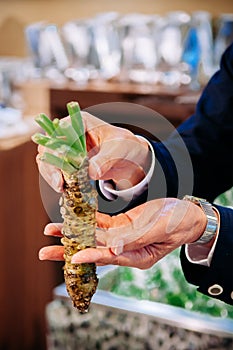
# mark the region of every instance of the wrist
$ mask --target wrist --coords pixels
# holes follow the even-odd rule
[[[203,246],[204,246],[210,250],[212,247],[218,235],[220,222],[220,216],[218,210],[214,207],[212,207],[213,211],[217,221],[217,226],[216,231],[212,238],[209,242],[203,244]]]
[[[141,164],[140,164],[143,170],[144,174],[144,177],[147,174],[151,166],[152,160],[152,156],[149,142],[143,137],[139,135],[136,135],[136,136],[138,140],[142,145],[144,147],[145,151],[144,157],[142,159]]]
[[[213,208],[214,212],[218,221],[218,228],[215,235],[212,238],[209,242],[200,244],[186,244],[185,247],[185,253],[187,258],[191,263],[200,265],[209,266],[210,266],[218,238],[220,225],[220,215],[218,211],[214,206]],[[201,209],[196,206],[196,209]],[[200,233],[198,237],[197,240],[200,236]],[[199,233],[201,232],[200,230]]]
[[[199,231],[199,237],[188,244],[203,244],[207,245],[207,244],[211,245],[214,241],[216,235],[218,231],[219,221],[218,213],[216,211],[209,202],[204,199],[192,196],[185,195],[183,199],[184,200],[188,201],[199,207],[199,214],[201,215],[200,209],[202,212],[202,228],[205,220],[206,224],[203,231],[203,229]],[[205,217],[205,219],[204,220],[203,213]]]

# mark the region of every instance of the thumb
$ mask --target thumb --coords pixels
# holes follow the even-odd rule
[[[96,212],[96,219],[98,228],[109,229],[107,228],[111,227],[112,217],[110,215],[98,212]]]
[[[113,254],[117,255],[121,253],[123,249],[124,244],[128,241],[129,233],[132,229],[132,224],[127,215],[124,214],[124,213],[113,216],[97,212],[96,217],[97,221],[97,225],[96,238],[98,245],[110,248]]]
[[[101,179],[103,174],[102,167],[102,159],[101,155],[98,154],[89,159],[89,175],[93,180],[97,180]]]
[[[115,229],[123,230],[123,229],[127,228],[127,229],[132,226],[132,222],[126,213],[121,213],[117,215],[111,216],[110,215],[98,212],[96,214],[97,225],[98,227],[106,230]]]
[[[89,159],[89,176],[94,180],[101,180],[99,179],[105,180],[107,180],[110,179],[105,176],[109,170],[113,168],[115,164],[119,159],[113,159],[115,158],[110,159],[109,156],[100,151],[98,154]]]
[[[126,157],[126,150],[122,147],[122,143],[120,140],[114,139],[116,140],[108,140],[103,143],[100,147],[98,153],[89,158],[89,176],[95,180],[101,179],[105,180],[110,179],[109,177],[105,177],[109,171],[113,169],[115,165]]]

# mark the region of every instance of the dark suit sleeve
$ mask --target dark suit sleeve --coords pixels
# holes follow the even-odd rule
[[[178,195],[190,194],[207,199],[211,202],[219,195],[229,189],[233,186],[233,44],[226,51],[222,57],[220,69],[211,79],[204,90],[202,95],[197,105],[196,112],[177,129],[178,133],[174,133],[163,143],[154,143],[154,147],[158,163],[160,164],[167,182],[167,196],[172,196],[181,197]],[[190,263],[186,258],[183,247],[181,253],[181,260],[184,273],[187,281],[198,286],[198,290],[206,295],[210,295],[209,291],[211,286],[216,285],[220,286],[224,290],[218,295],[216,295],[217,298],[231,304],[233,303],[233,209],[220,207],[219,208],[221,219],[221,226],[218,240],[210,267],[202,266]],[[174,154],[178,154],[177,158],[179,163],[183,164],[184,172],[186,172],[183,151],[178,142],[179,136],[183,140],[191,159],[193,178],[193,184],[189,183],[189,188],[185,182],[185,179],[180,179],[177,165],[174,159]],[[181,187],[181,191],[178,193],[179,187]]]
[[[190,283],[198,286],[198,291],[211,297],[219,299],[229,304],[233,305],[233,209],[216,206],[220,214],[220,221],[221,223],[219,235],[213,256],[210,267],[190,263],[186,258],[183,246],[182,248],[181,253],[181,261],[182,267],[186,280]]]

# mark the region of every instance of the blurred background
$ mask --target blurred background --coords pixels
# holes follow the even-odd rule
[[[50,220],[42,202],[39,184],[39,176],[35,161],[36,147],[29,138],[38,129],[33,120],[37,113],[44,112],[52,118],[66,116],[66,102],[77,99],[83,109],[105,102],[131,102],[148,107],[164,116],[175,128],[193,112],[198,99],[207,81],[218,69],[222,53],[233,40],[233,0],[219,0],[194,1],[174,0],[170,2],[159,0],[117,0],[75,0],[0,0],[0,182],[2,198],[0,206],[0,232],[1,236],[0,255],[0,306],[1,310],[0,329],[0,350],[24,349],[111,349],[111,342],[101,345],[84,345],[88,338],[77,343],[77,335],[70,320],[64,316],[72,313],[68,306],[50,304],[62,296],[53,292],[55,287],[63,283],[62,263],[40,262],[37,255],[41,246],[59,242],[43,236],[43,228]],[[233,332],[224,333],[224,321],[232,319],[232,310],[223,304],[200,298],[199,306],[195,309],[195,289],[186,290],[180,269],[174,262],[179,260],[176,253],[146,275],[140,276],[140,282],[134,270],[119,270],[114,283],[109,283],[107,290],[121,296],[158,301],[163,304],[176,306],[191,311],[196,311],[218,318],[222,334],[212,345],[206,340],[206,345],[200,345],[196,339],[203,339],[200,332],[191,345],[180,341],[166,345],[162,349],[228,349],[232,344]],[[48,338],[47,333],[55,330],[57,313],[66,319],[61,339],[56,331]],[[233,206],[232,190],[217,198],[218,203]],[[134,346],[124,340],[126,344],[113,349],[124,349]],[[76,340],[69,344],[71,333],[76,335]],[[78,315],[72,316],[83,330],[85,326],[79,324]],[[144,125],[147,130],[153,129],[152,125]],[[149,288],[142,287],[142,279]],[[165,337],[170,338],[171,328]],[[161,134],[166,134],[167,130],[161,130]],[[147,336],[147,328],[142,338]],[[109,307],[103,314],[110,312]]]

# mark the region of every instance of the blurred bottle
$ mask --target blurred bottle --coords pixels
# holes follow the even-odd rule
[[[91,41],[91,36],[90,27],[87,20],[76,20],[65,23],[61,29],[62,36],[64,37],[65,42],[70,61],[70,65],[73,67],[83,67],[88,65],[88,56],[90,51]]]
[[[191,83],[190,85],[192,89],[199,89],[201,85],[205,85],[211,75],[212,75],[214,66],[213,63],[213,42],[212,21],[211,17],[209,13],[204,11],[197,11],[192,14],[191,18],[190,27],[185,40],[183,50],[182,59],[189,67],[189,72],[191,79]]]
[[[118,29],[120,33],[120,37],[122,50],[122,67],[121,76],[122,80],[128,80],[139,83],[150,82],[154,81],[154,76],[155,68],[158,62],[158,57],[156,51],[156,45],[153,33],[155,24],[154,19],[148,15],[144,15],[136,13],[134,13],[123,16],[118,23]]]
[[[184,41],[187,32],[189,28],[190,18],[189,14],[183,11],[172,11],[167,14],[164,18],[164,23],[160,33],[160,41],[158,45],[158,50],[161,58],[159,67],[162,73],[161,82],[165,85],[176,87],[189,82],[189,78],[186,73],[186,67],[182,61],[182,56]]]
[[[160,39],[159,50],[161,57],[165,63],[171,66],[175,66],[181,62],[181,60],[185,35],[187,31],[190,20],[190,15],[185,12],[181,11],[172,11],[167,14],[165,18],[165,22],[163,28],[161,32]]]
[[[62,79],[64,71],[69,65],[69,60],[63,43],[61,37],[59,29],[57,25],[44,22],[39,22],[37,23],[33,23],[29,25],[25,28],[25,34],[28,47],[31,54],[32,59],[34,66],[34,77],[44,77],[56,80]]]
[[[119,37],[116,25],[118,18],[118,12],[107,12],[105,13],[101,13],[94,17],[91,23],[91,31],[93,40],[92,51],[92,60],[98,68],[100,77],[107,80],[115,77],[119,74],[121,66],[121,50]]]
[[[69,60],[69,67],[66,68],[64,74],[66,78],[79,84],[82,84],[87,82],[95,71],[95,66],[90,61],[90,55],[92,44],[91,26],[90,25],[89,20],[73,20],[65,23],[61,29],[61,33],[64,40],[64,43]]]
[[[34,69],[33,73],[32,74],[33,77],[40,77],[41,75],[42,66],[40,50],[40,35],[42,30],[43,30],[45,24],[42,20],[41,22],[32,23],[25,27],[25,36],[29,54],[32,61],[32,65]]]
[[[5,106],[17,108],[22,108],[22,101],[18,87],[18,85],[22,83],[26,80],[27,76],[25,71],[28,64],[27,60],[23,58],[7,57],[1,57],[0,60],[0,106]]]
[[[6,106],[10,104],[11,90],[11,86],[9,76],[7,71],[2,67],[1,68],[1,63],[0,66],[0,108]]]
[[[218,69],[222,54],[226,49],[233,41],[233,13],[228,13],[230,14],[222,14],[219,16],[218,23],[217,35],[216,35],[214,47],[214,64],[216,65],[216,69]]]

